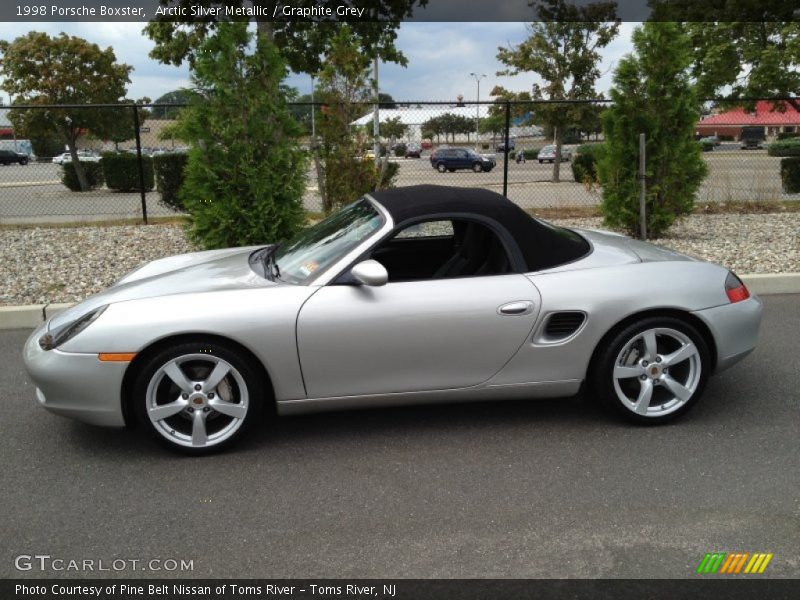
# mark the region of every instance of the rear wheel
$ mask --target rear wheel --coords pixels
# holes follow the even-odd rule
[[[651,317],[635,322],[617,333],[599,355],[594,370],[594,387],[605,405],[632,421],[645,424],[658,424],[674,419],[689,410],[701,396],[710,371],[710,354],[704,338],[694,327],[682,320],[671,317]]]
[[[160,352],[140,372],[135,382],[134,397],[136,412],[140,421],[158,440],[174,450],[190,454],[204,454],[224,448],[240,440],[257,420],[263,407],[264,383],[251,359],[232,347],[215,342],[199,341],[183,344]]]
[[[439,163],[438,162],[437,167],[438,172],[443,173],[444,173],[448,170],[447,169],[444,163]]]

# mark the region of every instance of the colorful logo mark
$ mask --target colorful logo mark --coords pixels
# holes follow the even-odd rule
[[[716,553],[706,553],[696,571],[699,574],[760,574],[764,572],[773,557],[773,553],[730,553],[718,552]]]

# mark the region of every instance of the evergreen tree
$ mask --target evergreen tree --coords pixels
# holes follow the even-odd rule
[[[688,41],[678,24],[670,22],[648,22],[635,30],[633,37],[635,53],[622,59],[614,75],[614,86],[611,91],[612,106],[603,115],[605,151],[598,164],[598,171],[603,191],[602,209],[606,224],[625,228],[631,235],[638,235],[640,227],[639,206],[640,187],[639,174],[639,133],[646,134],[646,223],[648,235],[655,238],[668,229],[677,216],[692,212],[695,195],[707,171],[700,147],[694,140],[694,128],[699,118],[699,104],[687,71],[691,62]]]
[[[299,126],[290,116],[280,86],[286,75],[286,67],[274,45],[265,36],[259,36],[254,47],[245,22],[219,23],[215,35],[206,38],[194,64],[192,77],[196,93],[187,109],[180,112],[176,129],[177,136],[192,143],[180,196],[191,217],[190,235],[207,249],[273,242],[290,237],[300,229],[304,222],[303,196],[306,184],[307,157],[298,144]]]

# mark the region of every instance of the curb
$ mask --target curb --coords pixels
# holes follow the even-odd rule
[[[48,319],[72,306],[72,303],[54,303],[52,304],[43,304],[0,307],[0,330],[28,328],[35,328],[45,320],[45,314]],[[759,295],[784,294],[795,294],[800,293],[800,273],[782,273],[780,274],[759,274],[739,275],[752,293]]]

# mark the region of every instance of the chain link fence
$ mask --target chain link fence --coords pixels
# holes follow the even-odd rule
[[[162,201],[153,177],[152,158],[165,154],[186,152],[189,146],[170,131],[181,105],[76,105],[72,106],[0,107],[0,223],[58,223],[93,220],[143,219],[177,214]],[[541,103],[397,102],[379,106],[380,135],[378,153],[397,165],[394,186],[429,184],[484,188],[503,194],[524,208],[562,210],[599,205],[601,189],[586,172],[586,148],[603,142],[598,121],[604,102],[548,103],[547,110],[581,110],[581,125],[562,131],[561,163],[555,158],[553,129],[537,124]],[[700,121],[696,129],[710,171],[696,198],[697,203],[758,202],[798,199],[782,191],[779,158],[769,156],[766,149],[775,139],[800,131],[799,112],[789,109],[760,127],[762,134],[756,135],[752,113],[739,123],[712,116]],[[329,106],[297,103],[289,107],[305,131],[300,143],[311,151]],[[356,107],[351,131],[362,141],[356,159],[370,159],[375,148],[373,106]],[[67,185],[72,158],[64,143],[64,134],[72,135],[85,170],[95,172],[94,186],[87,191],[74,191]],[[323,205],[318,174],[310,160],[303,205],[310,211],[321,212]],[[124,178],[100,176],[102,156],[127,155]]]

